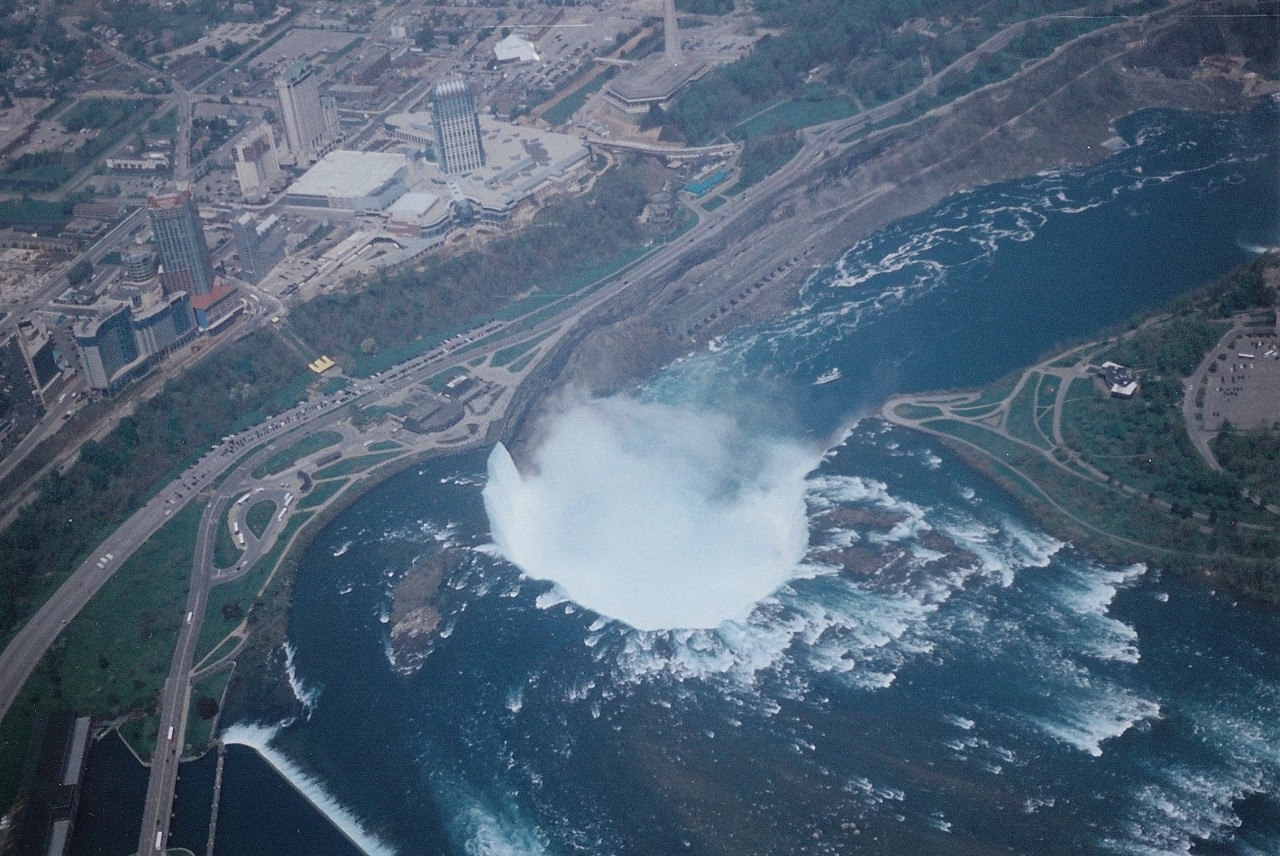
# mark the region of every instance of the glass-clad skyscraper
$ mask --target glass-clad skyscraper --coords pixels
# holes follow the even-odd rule
[[[193,296],[207,294],[213,289],[214,272],[197,207],[189,191],[184,190],[177,193],[148,198],[148,212],[162,268],[160,278],[166,294],[184,290]]]
[[[437,83],[432,89],[430,97],[436,140],[436,153],[442,172],[446,174],[462,174],[483,166],[485,162],[474,93],[468,81],[461,78],[448,78]]]

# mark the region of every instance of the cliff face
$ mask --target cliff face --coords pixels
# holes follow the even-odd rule
[[[540,403],[557,390],[569,388],[600,395],[629,389],[678,356],[699,350],[712,338],[745,324],[778,317],[794,305],[798,289],[815,265],[830,262],[859,239],[893,221],[924,210],[957,191],[1068,164],[1087,164],[1107,156],[1102,142],[1113,135],[1112,122],[1124,115],[1149,106],[1220,112],[1243,109],[1265,97],[1254,76],[1216,72],[1224,64],[1203,62],[1207,56],[1241,56],[1263,69],[1275,66],[1274,28],[1250,18],[1188,19],[1172,15],[1100,30],[1006,82],[984,88],[902,126],[867,135],[855,143],[830,145],[824,152],[801,151],[806,168],[781,187],[753,195],[754,189],[703,219],[719,225],[718,236],[695,242],[658,276],[640,280],[583,320],[522,388],[504,433],[516,456],[530,440]]]

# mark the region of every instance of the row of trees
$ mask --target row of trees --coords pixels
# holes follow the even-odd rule
[[[1232,430],[1224,430],[1211,444],[1213,452],[1221,465],[1238,479],[1253,496],[1257,496],[1266,504],[1280,504],[1280,431],[1242,433]]]
[[[638,243],[642,232],[638,219],[646,199],[639,167],[624,165],[601,176],[589,196],[554,201],[539,212],[532,223],[518,233],[497,238],[483,246],[449,256],[433,256],[422,266],[379,271],[366,286],[319,298],[296,309],[290,320],[300,336],[328,354],[355,354],[372,334],[380,348],[395,348],[427,330],[441,329],[494,311],[516,295],[536,290],[540,286],[570,278]]]
[[[779,98],[801,98],[805,85],[816,74],[831,88],[830,97],[859,98],[866,107],[894,99],[919,85],[928,73],[941,71],[1005,25],[1041,15],[1078,9],[1080,0],[999,0],[979,6],[955,0],[927,4],[924,0],[869,0],[860,4],[834,0],[756,0],[754,7],[765,27],[781,32],[765,36],[747,57],[715,70],[694,84],[669,110],[664,124],[691,142],[700,143],[723,134],[762,105]],[[998,57],[990,57],[971,72],[951,76],[944,84],[952,96],[1008,74],[1025,58],[1045,55],[1054,46],[1097,22],[1070,21],[1031,28]]]
[[[185,374],[169,382],[159,394],[120,421],[116,429],[100,441],[88,440],[82,447],[79,461],[64,474],[52,473],[40,484],[38,495],[0,535],[0,636],[9,637],[19,623],[87,554],[113,528],[159,484],[171,477],[178,463],[193,458],[240,420],[251,420],[289,405],[301,393],[299,361],[272,334],[256,333],[221,352],[211,355]]]

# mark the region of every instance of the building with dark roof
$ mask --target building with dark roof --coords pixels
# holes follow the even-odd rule
[[[665,107],[690,83],[707,72],[711,66],[701,58],[686,58],[681,49],[675,4],[675,0],[664,0],[664,52],[645,58],[608,83],[605,92],[606,98],[623,112],[637,114],[647,112],[652,106]]]
[[[69,850],[89,744],[91,720],[86,716],[78,717],[69,710],[51,713],[38,728],[33,741],[26,774],[30,794],[25,807],[14,853],[45,856],[64,856]]]
[[[1111,396],[1117,398],[1131,398],[1137,393],[1139,386],[1135,373],[1132,369],[1107,360],[1101,367],[1099,374],[1104,384],[1108,389]]]

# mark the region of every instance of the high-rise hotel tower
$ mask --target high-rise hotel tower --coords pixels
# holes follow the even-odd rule
[[[184,290],[193,296],[209,294],[214,288],[214,270],[197,207],[188,189],[176,193],[150,197],[147,201],[147,211],[155,238],[161,267],[160,280],[166,294]]]
[[[483,166],[485,161],[474,94],[470,85],[464,78],[448,78],[437,83],[431,91],[430,99],[436,138],[436,153],[441,171],[447,175],[466,173]]]
[[[328,151],[337,142],[340,132],[337,110],[332,100],[321,96],[314,69],[301,61],[291,65],[282,76],[276,78],[275,83],[288,143],[296,164],[303,166],[311,164]]]

